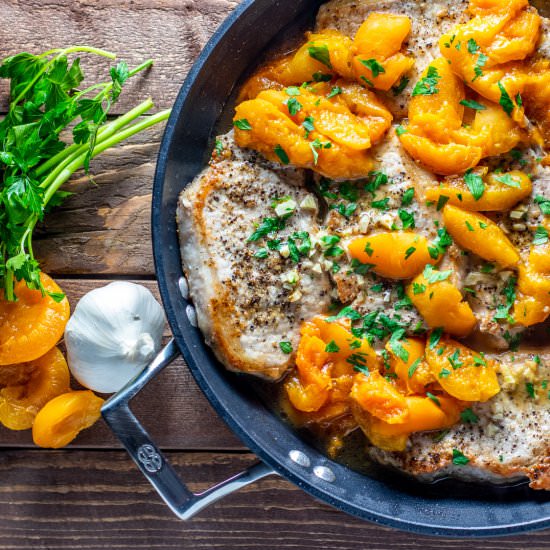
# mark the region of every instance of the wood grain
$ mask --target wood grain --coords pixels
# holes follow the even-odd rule
[[[132,403],[132,409],[148,430],[159,446],[169,449],[200,450],[220,449],[225,450],[243,450],[244,446],[219,418],[199,389],[181,357],[165,369]],[[77,448],[120,448],[121,446],[104,422],[101,420],[91,428],[81,433],[71,446]],[[70,280],[58,279],[58,282],[67,295],[73,309],[82,295],[93,289],[106,284],[110,281]],[[26,447],[33,446],[30,430],[24,431],[12,431],[0,426],[0,447]],[[156,282],[147,282],[140,281],[159,298]],[[166,328],[166,341],[169,336],[168,326]],[[78,387],[74,381],[73,386]]]
[[[155,67],[147,73],[129,81],[119,101],[113,108],[112,113],[124,112],[148,96],[152,97],[159,109],[170,108],[190,67],[216,28],[239,2],[234,0],[0,0],[0,14],[4,23],[0,27],[0,54],[1,58],[23,51],[38,53],[57,47],[65,47],[72,44],[85,44],[115,52],[133,68],[149,57],[155,60]],[[84,84],[109,80],[108,71],[111,61],[84,54],[82,65],[88,78]],[[0,88],[0,109],[6,110],[6,88]]]
[[[421,548],[425,550],[548,550],[550,543],[550,532],[497,539],[469,541],[426,537],[402,533],[352,518],[316,501],[292,485],[277,477],[269,477],[223,499],[187,523],[177,520],[150,487],[129,459],[119,452],[99,451],[47,452],[14,450],[0,453],[0,548],[22,550],[40,548],[56,549],[125,549],[274,550],[407,550]],[[201,491],[253,463],[255,459],[251,454],[203,453],[167,453],[178,472],[194,491]]]

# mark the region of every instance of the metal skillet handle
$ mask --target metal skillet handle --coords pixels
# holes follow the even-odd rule
[[[263,463],[257,463],[246,470],[199,494],[192,493],[180,479],[171,465],[157,447],[149,435],[129,408],[129,403],[141,390],[151,380],[180,353],[173,339],[161,351],[154,360],[136,377],[104,404],[101,411],[105,421],[124,446],[145,476],[176,515],[182,519],[189,519],[201,510],[226,495],[275,472]]]

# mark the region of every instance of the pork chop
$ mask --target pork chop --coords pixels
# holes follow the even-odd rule
[[[183,267],[189,283],[190,295],[196,309],[199,327],[220,361],[230,370],[250,373],[272,380],[280,378],[293,364],[293,354],[289,351],[297,347],[301,322],[327,310],[329,303],[329,283],[327,275],[309,269],[307,242],[317,234],[317,203],[304,184],[305,172],[268,163],[253,152],[236,147],[231,133],[218,140],[218,149],[209,165],[181,194],[177,214]],[[249,240],[253,233],[260,237],[254,241]]]
[[[474,414],[466,416],[467,421],[459,423],[444,432],[434,433],[416,433],[410,437],[408,449],[404,452],[387,452],[375,447],[368,447],[368,454],[377,461],[394,466],[425,481],[449,475],[466,479],[502,482],[509,482],[527,477],[532,488],[550,490],[550,409],[549,405],[550,353],[517,352],[494,357],[502,364],[499,375],[502,390],[488,402],[473,404],[471,408]],[[453,448],[463,454],[469,461],[453,459]]]

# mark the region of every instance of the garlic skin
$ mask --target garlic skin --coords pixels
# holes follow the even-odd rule
[[[81,298],[65,329],[65,341],[70,371],[77,381],[85,387],[101,393],[112,393],[117,391],[144,369],[160,349],[165,320],[162,307],[147,288],[133,283],[119,281],[93,290]]]

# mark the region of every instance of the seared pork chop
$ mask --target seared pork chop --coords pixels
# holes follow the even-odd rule
[[[550,409],[549,405],[550,353],[546,352],[542,354],[518,352],[495,357],[501,364],[500,380],[503,390],[486,403],[474,403],[471,408],[474,414],[465,416],[466,421],[459,423],[442,433],[415,433],[410,438],[408,448],[405,452],[387,452],[375,447],[369,447],[368,454],[378,461],[398,468],[427,481],[447,475],[495,482],[512,481],[527,477],[532,488],[550,490]],[[453,448],[463,454],[469,461],[460,460],[453,462]]]
[[[196,308],[199,325],[207,341],[223,364],[230,370],[252,373],[273,380],[280,378],[293,364],[293,356],[281,342],[287,342],[296,350],[301,322],[327,310],[329,302],[329,281],[325,274],[308,269],[307,253],[294,262],[292,252],[283,244],[290,239],[299,247],[304,246],[306,232],[312,240],[318,231],[316,220],[317,204],[304,185],[304,172],[268,163],[253,152],[236,148],[231,132],[219,141],[224,150],[215,154],[210,164],[181,194],[177,213],[183,265],[189,284],[191,297]],[[272,250],[265,243],[267,235],[252,243],[249,238],[267,218],[280,229],[269,234]],[[274,201],[285,210],[285,204],[293,212],[278,211],[271,206]]]

